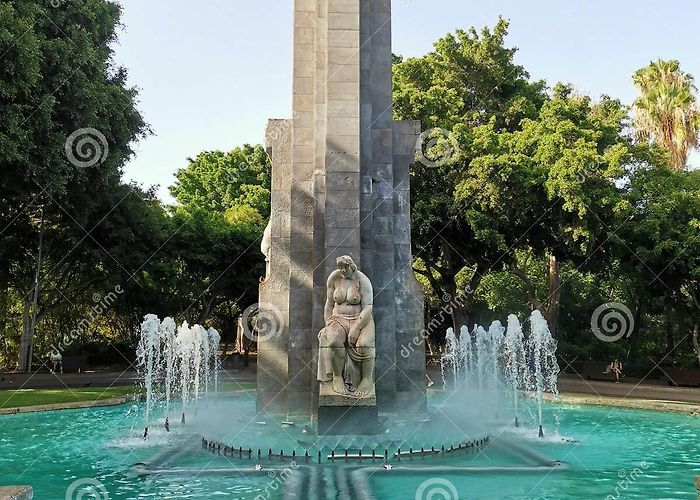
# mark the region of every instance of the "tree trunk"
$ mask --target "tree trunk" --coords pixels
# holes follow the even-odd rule
[[[693,333],[692,338],[693,344],[698,360],[700,366],[700,321],[696,321],[694,325]]]
[[[673,308],[669,297],[667,297],[664,306],[666,338],[666,355],[670,355],[674,349],[675,343],[674,329],[673,316]]]
[[[634,314],[634,329],[630,341],[630,347],[628,352],[627,359],[637,359],[638,354],[642,339],[641,334],[641,328],[644,306],[642,299],[640,298],[637,303]]]
[[[560,310],[561,288],[560,268],[560,264],[556,256],[552,254],[549,256],[548,279],[549,284],[548,289],[548,297],[549,297],[546,314],[549,327],[551,333],[554,337],[557,333],[558,321]]]
[[[29,372],[31,369],[31,355],[33,340],[32,318],[31,303],[27,300],[23,300],[23,329],[19,348],[17,369],[22,372]]]
[[[0,259],[0,339],[8,339],[7,330],[7,326],[9,319],[9,261],[4,259]]]
[[[472,329],[472,322],[471,313],[475,295],[483,276],[484,269],[478,265],[477,266],[468,284],[466,289],[458,292],[456,284],[452,293],[452,303],[453,307],[452,316],[453,328],[458,336],[462,326],[466,326],[468,329]]]
[[[521,269],[516,265],[511,265],[511,273],[520,279],[524,286],[528,297],[528,301],[529,305],[532,310],[543,310],[542,304],[537,297],[536,288],[534,284],[525,271]]]
[[[205,299],[203,303],[203,308],[196,322],[196,324],[204,325],[205,323],[210,317],[214,308],[216,296],[212,296],[209,300]]]
[[[34,335],[39,318],[38,310],[39,284],[41,271],[43,246],[44,228],[44,218],[42,209],[39,233],[38,251],[31,308],[25,302],[23,315],[24,325],[22,338],[20,343],[19,364],[19,370],[27,373],[31,372],[33,355],[33,345]]]
[[[469,324],[470,316],[469,311],[464,308],[458,307],[454,307],[452,314],[452,320],[454,331],[459,336],[462,326],[469,328]]]

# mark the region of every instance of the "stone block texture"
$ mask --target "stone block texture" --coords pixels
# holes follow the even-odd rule
[[[377,326],[377,404],[380,412],[425,409],[425,350],[413,349],[407,358],[403,345],[415,344],[423,328],[423,291],[412,272],[411,261],[409,169],[415,158],[415,145],[421,132],[419,122],[394,122],[392,116],[391,0],[295,0],[293,110],[292,120],[270,120],[267,131],[267,148],[273,163],[271,273],[260,287],[260,306],[274,308],[282,321],[281,333],[260,343],[258,369],[258,409],[278,413],[317,415],[318,385],[316,378],[318,332],[324,325],[325,284],[338,256],[349,254],[374,284],[374,313]]]

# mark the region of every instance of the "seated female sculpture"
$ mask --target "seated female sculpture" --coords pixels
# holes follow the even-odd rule
[[[324,313],[326,326],[319,334],[319,348],[318,379],[322,385],[329,385],[335,393],[360,398],[374,396],[375,326],[372,314],[373,302],[373,291],[371,282],[358,268],[350,256],[342,256],[337,259],[337,270],[333,271],[327,281],[327,296]]]

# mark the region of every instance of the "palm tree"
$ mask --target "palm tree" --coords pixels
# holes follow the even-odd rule
[[[699,146],[700,114],[693,77],[681,71],[679,62],[675,60],[665,61],[659,60],[639,70],[633,75],[633,82],[640,92],[640,96],[634,102],[634,123],[639,140],[655,142],[668,151],[670,158],[670,166],[678,171],[685,168],[689,152]]]

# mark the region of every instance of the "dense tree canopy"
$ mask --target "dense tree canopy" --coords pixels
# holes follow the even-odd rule
[[[603,303],[617,301],[634,309],[635,328],[626,353],[643,353],[658,359],[675,348],[681,329],[692,331],[700,311],[694,301],[697,269],[695,241],[699,200],[693,173],[672,174],[664,146],[653,141],[636,142],[629,108],[607,95],[595,100],[561,83],[548,90],[542,82],[531,82],[526,71],[512,61],[516,50],[504,46],[508,23],[501,19],[493,29],[459,31],[436,42],[434,51],[422,57],[409,59],[395,58],[394,95],[396,118],[421,120],[424,128],[436,128],[424,136],[424,156],[412,172],[413,226],[415,269],[426,286],[432,309],[440,307],[440,298],[467,290],[469,299],[453,315],[454,326],[475,321],[489,322],[495,316],[541,308],[569,360],[621,355],[620,346],[598,342],[591,333],[592,312]],[[681,357],[689,350],[682,348],[676,353]]]
[[[183,312],[198,311],[193,317],[200,323],[215,314],[218,307],[228,312],[256,302],[258,278],[265,273],[260,250],[260,242],[270,212],[270,163],[263,147],[246,145],[225,153],[218,151],[202,153],[176,174],[176,184],[170,189],[178,202],[173,209],[173,223],[180,228],[173,242],[171,257],[177,264],[178,273],[174,278],[180,288],[179,295],[189,301]]]
[[[225,153],[219,151],[205,152],[190,160],[187,168],[181,169],[176,173],[176,182],[171,188],[171,192],[181,206],[187,210],[200,209],[222,213],[245,206],[255,209],[264,218],[269,217],[270,203],[270,166],[268,157],[263,147],[246,145]]]
[[[394,58],[394,110],[397,119],[420,119],[424,129],[422,154],[411,172],[415,271],[426,287],[429,317],[444,305],[443,299],[467,292],[451,321],[459,326],[541,309],[559,340],[560,354],[566,363],[622,357],[647,369],[657,363],[690,365],[700,358],[700,175],[685,168],[688,153],[697,143],[697,101],[692,79],[675,61],[654,63],[632,77],[641,94],[632,110],[613,97],[582,95],[566,84],[535,81],[515,61],[516,49],[507,45],[508,22],[502,19],[492,28],[459,30],[438,40],[431,52],[419,58]],[[93,363],[132,363],[136,329],[146,312],[214,325],[230,340],[234,337],[236,316],[257,300],[258,279],[265,271],[259,243],[270,214],[270,164],[263,146],[244,145],[228,151],[205,151],[183,162],[170,189],[176,204],[167,207],[155,195],[156,190],[123,182],[121,170],[149,129],[137,108],[137,90],[127,85],[126,70],[114,65],[111,53],[120,16],[118,3],[107,0],[63,1],[57,9],[40,0],[0,2],[0,365],[27,369],[58,347],[65,354],[91,353]],[[605,343],[592,336],[592,314],[600,305],[616,301],[630,308],[635,329],[617,343]],[[442,341],[441,332],[433,332],[432,344]]]

